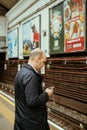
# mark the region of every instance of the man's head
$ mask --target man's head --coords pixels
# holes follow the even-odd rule
[[[45,65],[46,59],[46,54],[39,48],[34,49],[30,54],[29,61],[28,63],[33,65],[33,66],[37,71],[41,71],[39,70]]]

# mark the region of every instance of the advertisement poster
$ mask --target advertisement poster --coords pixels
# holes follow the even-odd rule
[[[40,16],[38,16],[24,23],[22,29],[22,36],[23,40],[22,38],[23,42],[23,56],[26,57],[24,56],[29,56],[29,55],[31,51],[32,50],[38,47],[40,47]]]
[[[50,28],[49,26],[50,30],[50,47],[49,45],[50,49],[50,54],[54,54],[63,53],[64,51],[64,27],[63,23],[64,25],[63,20],[63,3],[60,4],[50,9]]]
[[[65,44],[65,52],[72,52],[83,51],[85,48],[85,3],[86,5],[85,0],[67,0],[65,1],[64,2],[64,34],[65,40],[64,38]]]
[[[18,28],[15,28],[15,29],[9,32],[8,32],[7,36],[8,48],[8,58],[17,58],[18,56]]]

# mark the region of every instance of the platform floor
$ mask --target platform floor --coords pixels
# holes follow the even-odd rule
[[[0,95],[0,130],[13,130],[14,120],[14,103],[6,97],[1,94]]]
[[[11,123],[0,113],[0,130],[13,130],[13,127]]]

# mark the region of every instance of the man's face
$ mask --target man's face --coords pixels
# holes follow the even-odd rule
[[[39,72],[40,70],[43,66],[45,66],[46,61],[46,57],[47,56],[43,55],[43,58],[38,58],[36,61],[36,67],[38,70]]]
[[[46,60],[46,56],[44,55],[42,59],[40,61],[40,70],[44,65],[45,67]]]

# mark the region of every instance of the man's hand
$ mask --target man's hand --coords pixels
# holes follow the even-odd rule
[[[53,88],[55,87],[50,87],[46,89],[45,92],[47,92],[50,97],[53,93]]]

